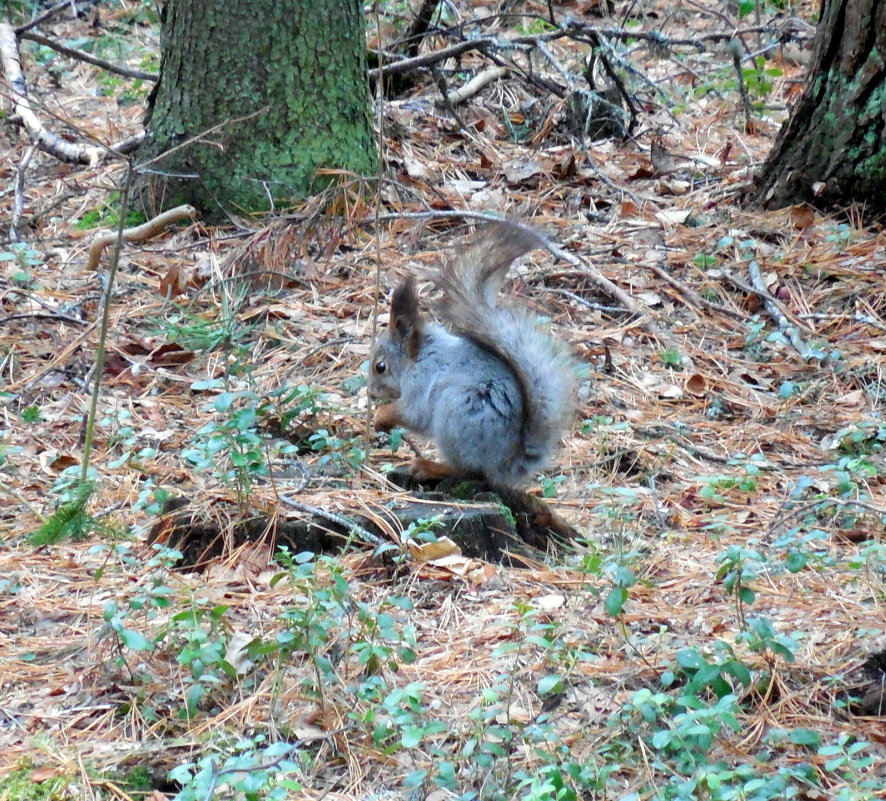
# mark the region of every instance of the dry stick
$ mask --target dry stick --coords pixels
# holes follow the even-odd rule
[[[370,346],[370,361],[375,348],[378,330],[379,301],[381,294],[381,278],[382,248],[380,238],[376,233],[375,270],[373,296],[373,307]],[[376,127],[379,189],[382,180],[385,151],[384,132],[384,93],[381,80],[377,80],[375,85],[376,93]],[[373,425],[372,402],[367,389],[367,401],[365,423],[365,453],[364,466],[371,450],[373,440],[372,429]],[[373,213],[376,232],[380,230],[379,217],[382,192],[375,192]],[[375,4],[375,19],[377,30],[381,31],[379,7]],[[383,69],[384,54],[379,50],[379,68]],[[371,362],[368,369],[372,370]]]
[[[222,121],[194,135],[157,155],[143,162],[140,162],[134,166],[135,171],[142,171],[153,164],[207,136],[228,126],[249,120],[266,113],[270,110],[270,106],[265,106],[254,112],[237,117],[229,117]]]
[[[31,21],[15,28],[16,35],[20,35],[25,32],[47,21],[65,8],[71,5],[70,0],[63,0],[51,7],[45,12]]]
[[[490,48],[505,50],[527,45],[536,46],[540,42],[547,42],[566,37],[582,41],[581,36],[595,35],[606,39],[647,41],[656,45],[668,47],[685,46],[704,51],[703,41],[727,41],[742,34],[770,30],[770,26],[744,28],[733,33],[712,33],[689,39],[675,39],[666,37],[655,31],[646,32],[623,29],[598,28],[588,25],[571,23],[559,29],[541,34],[518,36],[508,39],[501,37],[484,36],[458,43],[424,55],[404,59],[367,71],[371,80],[383,77],[407,73],[473,50],[485,51]],[[656,92],[662,91],[652,85]]]
[[[127,155],[137,150],[146,137],[146,133],[143,131],[138,133],[110,145],[110,149],[116,153],[122,155]]]
[[[781,332],[788,337],[794,347],[804,361],[815,358],[815,352],[804,343],[795,326],[791,324],[775,300],[767,290],[758,262],[754,260],[748,264],[749,275],[753,285],[763,300],[768,313],[776,322]]]
[[[410,72],[421,67],[437,63],[448,58],[457,56],[473,50],[482,50],[488,47],[495,45],[497,40],[493,37],[484,37],[459,43],[428,54],[406,59],[385,65],[378,68],[368,70],[368,75],[371,80]]]
[[[135,69],[119,66],[78,49],[68,47],[40,34],[28,32],[21,34],[21,38],[30,40],[54,50],[72,59],[85,62],[122,76],[145,81],[158,82],[159,76],[155,73],[150,73]]]
[[[739,89],[745,116],[745,131],[748,132],[752,129],[752,111],[741,64],[743,54],[741,42],[737,36],[729,40],[728,49],[732,57],[733,64],[736,74]]]
[[[449,93],[445,78],[437,65],[431,65],[430,69],[435,82],[441,97],[441,103],[449,114],[454,118],[460,130],[470,137],[468,129],[464,121],[449,99]]]
[[[698,308],[704,308],[724,314],[742,322],[746,322],[746,315],[738,311],[707,300],[691,289],[684,283],[675,278],[664,270],[660,265],[653,263],[648,266],[657,275],[673,287],[678,290],[682,297]]]
[[[385,545],[385,540],[369,531],[364,527],[345,516],[330,512],[323,509],[295,501],[283,494],[277,494],[279,499],[296,510],[322,518],[346,528],[350,532],[357,534],[367,544],[378,546]]]
[[[33,144],[29,146],[22,159],[17,170],[14,185],[14,199],[10,227],[10,238],[16,242],[20,241],[17,228],[20,221],[24,206],[24,177],[37,146]]]
[[[127,172],[120,195],[120,208],[116,243],[112,253],[105,290],[95,363],[94,382],[83,449],[80,484],[86,484],[88,479],[88,469],[95,425],[98,401],[100,393],[105,359],[105,348],[110,319],[110,308],[113,295],[114,281],[122,248],[124,228],[130,190],[134,173],[132,163],[127,161]]]
[[[435,11],[440,0],[423,0],[422,4],[413,22],[402,41],[407,43],[406,53],[409,57],[413,57],[417,56],[422,40],[427,32]]]
[[[90,247],[86,269],[92,271],[97,269],[103,251],[110,243],[117,242],[143,241],[162,232],[168,224],[188,218],[193,219],[197,213],[195,208],[189,205],[182,205],[169,210],[138,226],[123,230],[121,223],[116,231],[106,231],[98,234]]]
[[[70,143],[47,130],[31,108],[18,53],[18,44],[13,27],[7,23],[0,23],[0,62],[9,84],[13,105],[13,114],[18,116],[32,138],[41,149],[63,162],[85,164],[93,166],[97,163],[105,152],[102,148]]]
[[[476,94],[483,88],[489,84],[501,78],[507,74],[507,69],[499,66],[493,66],[482,71],[460,88],[451,91],[447,93],[446,98],[447,103],[452,106],[462,103],[469,98]]]

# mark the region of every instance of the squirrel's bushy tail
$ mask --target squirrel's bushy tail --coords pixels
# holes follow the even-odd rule
[[[531,480],[534,472],[543,469],[571,420],[575,407],[576,364],[566,347],[542,330],[526,311],[507,303],[499,304],[498,293],[509,267],[516,258],[544,244],[541,236],[523,224],[502,221],[489,226],[473,241],[444,262],[436,282],[444,291],[443,314],[455,333],[467,337],[505,363],[513,373],[520,391],[523,409],[519,440],[511,466],[502,465],[502,472],[519,481]]]

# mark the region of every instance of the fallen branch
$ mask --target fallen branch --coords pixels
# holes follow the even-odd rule
[[[367,544],[378,546],[387,544],[385,540],[371,532],[361,525],[349,518],[339,514],[327,511],[318,507],[300,503],[280,493],[279,499],[288,506],[304,513],[320,517],[345,528],[350,532],[356,534]]]
[[[660,265],[652,263],[648,266],[657,275],[677,290],[682,298],[697,308],[706,308],[712,311],[721,313],[743,322],[747,321],[746,315],[734,309],[707,300],[701,296],[684,283],[675,278],[664,270]]]
[[[747,265],[752,284],[761,298],[768,313],[777,324],[782,334],[786,336],[804,361],[815,358],[816,354],[801,338],[795,326],[791,324],[777,302],[767,290],[758,262],[754,260]]]
[[[24,207],[24,182],[25,174],[29,166],[36,147],[35,145],[30,145],[22,159],[17,170],[14,185],[14,197],[10,228],[10,238],[16,242],[20,241],[18,227]]]
[[[56,3],[39,16],[28,22],[15,28],[16,35],[20,35],[25,32],[46,22],[58,13],[66,8],[71,8],[71,0],[61,0],[61,2]]]
[[[121,240],[128,242],[146,240],[162,232],[170,223],[189,218],[193,219],[196,215],[196,209],[189,205],[182,205],[169,210],[138,226],[123,230],[120,236]],[[102,253],[106,247],[118,239],[118,231],[105,231],[98,234],[90,247],[86,269],[93,271],[97,269]]]
[[[483,88],[493,81],[497,80],[507,74],[507,70],[503,67],[495,66],[486,69],[478,74],[460,88],[450,91],[446,97],[448,103],[452,105],[458,105],[479,92]]]
[[[86,62],[110,72],[126,77],[153,82],[157,82],[159,78],[158,74],[116,65],[82,50],[68,47],[40,34],[29,32],[22,32],[21,38],[30,40],[54,50],[72,59]]]
[[[417,56],[422,41],[427,33],[429,26],[437,7],[439,0],[423,0],[422,4],[413,22],[402,41],[406,43],[406,53],[408,57],[413,57]]]
[[[368,70],[369,80],[377,80],[380,76],[385,77],[407,73],[415,70],[473,50],[482,50],[496,44],[496,39],[492,37],[484,37],[462,42],[424,55],[404,59],[386,64],[382,67]],[[386,53],[384,58],[396,58],[395,54]]]
[[[18,51],[18,42],[13,27],[7,23],[0,23],[0,63],[9,84],[14,116],[19,118],[33,141],[42,150],[64,162],[84,164],[95,166],[105,153],[103,148],[68,142],[47,130],[31,108]]]

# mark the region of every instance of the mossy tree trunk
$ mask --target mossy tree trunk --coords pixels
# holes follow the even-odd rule
[[[338,168],[371,175],[377,165],[370,113],[362,7],[358,0],[168,0],[161,36],[161,76],[150,106],[147,140],[139,155],[139,162],[159,156],[142,174],[142,197],[151,211],[190,202],[210,218],[219,218],[227,210],[243,213],[262,210],[311,193],[322,185],[315,176],[319,167]]]
[[[886,63],[886,0],[823,0],[809,73],[802,95],[782,129],[758,177],[752,200],[771,209],[799,202],[809,202],[819,206],[833,206],[863,201],[874,212],[886,211]]]

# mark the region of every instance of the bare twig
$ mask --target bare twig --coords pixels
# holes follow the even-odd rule
[[[369,531],[364,527],[347,517],[312,506],[295,501],[283,494],[277,496],[287,505],[301,512],[323,518],[357,534],[365,543],[378,546],[388,544],[385,540]]]
[[[427,32],[434,13],[440,0],[423,0],[422,4],[412,24],[404,37],[403,41],[407,43],[406,52],[407,56],[412,57],[417,56],[421,43]]]
[[[448,58],[454,57],[473,50],[482,50],[495,44],[496,40],[492,37],[483,37],[463,42],[434,52],[385,64],[379,68],[367,70],[370,80],[376,80],[380,77],[404,74],[439,62]],[[396,57],[392,53],[390,57]]]
[[[125,219],[127,214],[129,195],[134,175],[134,171],[131,162],[127,164],[126,174],[120,193],[120,205],[118,226],[115,234],[116,242],[112,254],[106,282],[95,362],[93,366],[95,374],[83,447],[80,481],[84,486],[87,482],[90,457],[97,414],[98,402],[101,390],[101,382],[104,369],[107,335],[110,324],[110,308],[116,274],[123,240]]]
[[[85,62],[122,76],[156,83],[160,77],[155,73],[150,73],[139,70],[117,65],[78,49],[68,47],[40,34],[29,32],[21,33],[21,38],[30,40],[50,48],[72,59]]]
[[[30,145],[26,151],[16,171],[14,190],[14,197],[10,228],[10,238],[17,243],[20,239],[17,228],[24,208],[24,177],[36,148],[36,145]]]
[[[21,121],[32,139],[38,147],[63,162],[96,165],[105,152],[103,148],[68,142],[47,130],[31,108],[18,53],[18,45],[14,29],[7,23],[0,23],[0,61],[9,84],[14,113]]]
[[[815,357],[813,350],[807,346],[800,336],[795,326],[791,324],[776,301],[766,289],[765,284],[758,261],[754,260],[747,265],[751,282],[762,298],[767,311],[779,327],[780,331],[788,338],[801,357],[805,361]]]
[[[169,210],[157,216],[143,224],[129,229],[114,231],[106,231],[98,234],[90,247],[86,270],[97,270],[103,250],[110,244],[118,240],[127,242],[136,241],[143,241],[160,233],[171,223],[188,218],[194,218],[197,213],[194,207],[187,205],[182,205]]]
[[[746,321],[746,315],[736,310],[707,300],[701,296],[684,283],[675,278],[664,270],[660,265],[652,263],[648,266],[657,275],[679,291],[680,297],[688,301],[698,308],[706,308],[712,311],[725,314],[737,320]]]
[[[65,8],[70,6],[70,0],[63,0],[53,5],[42,14],[29,22],[15,28],[16,35],[20,35],[29,30],[40,25],[53,17]]]
[[[745,118],[745,128],[746,132],[750,131],[752,127],[752,110],[744,78],[742,66],[742,57],[743,55],[741,42],[736,36],[729,41],[728,48],[731,55],[742,102]]]
[[[447,93],[446,98],[447,102],[452,106],[458,105],[474,95],[490,83],[497,80],[507,74],[507,70],[503,67],[497,66],[493,66],[484,70],[458,89],[452,90]]]

